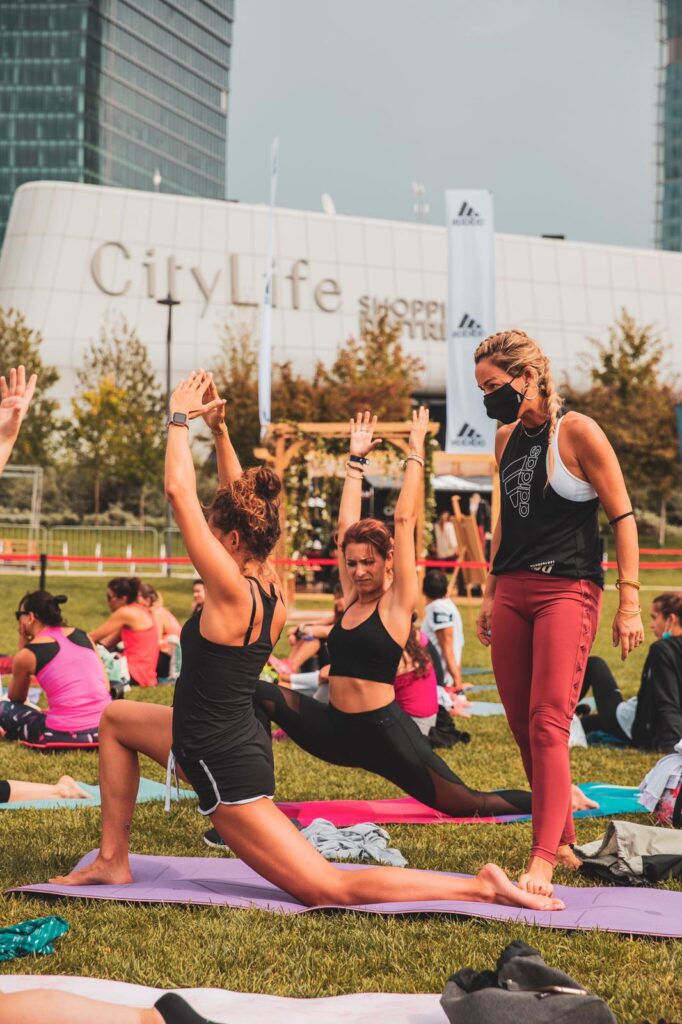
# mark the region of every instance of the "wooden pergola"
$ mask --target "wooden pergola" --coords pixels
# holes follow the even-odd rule
[[[284,482],[287,469],[294,460],[304,454],[313,441],[320,438],[336,439],[349,437],[349,426],[347,421],[331,423],[302,422],[295,425],[285,423],[273,424],[269,427],[262,446],[255,449],[256,456],[269,464]],[[280,513],[281,534],[273,555],[278,561],[278,568],[287,599],[292,598],[291,589],[294,575],[282,561],[287,557],[288,538],[287,495],[283,489]],[[408,441],[411,428],[411,422],[384,422],[377,425],[374,435],[408,455]],[[424,546],[424,507],[425,501],[424,484],[422,479],[416,530],[416,548],[419,558]],[[431,423],[428,430],[432,436],[440,429],[438,423]]]

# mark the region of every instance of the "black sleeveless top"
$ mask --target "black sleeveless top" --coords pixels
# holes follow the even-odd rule
[[[329,675],[356,678],[393,685],[402,654],[402,648],[389,634],[380,618],[378,602],[373,612],[365,621],[348,630],[342,627],[343,616],[332,628],[327,639],[330,661]]]
[[[173,705],[173,752],[180,758],[200,759],[217,752],[233,751],[237,755],[241,748],[264,745],[264,752],[269,758],[269,742],[254,712],[254,692],[260,673],[272,650],[271,625],[278,598],[272,584],[269,595],[254,577],[246,577],[250,582],[253,603],[250,623],[242,646],[224,645],[207,640],[200,633],[201,613],[195,613],[184,625],[181,632],[182,668],[176,684]],[[259,637],[250,643],[256,608],[254,584],[258,587],[262,600],[263,618]]]
[[[591,580],[603,587],[598,518],[599,498],[577,502],[560,496],[547,481],[548,426],[534,437],[527,437],[520,422],[509,437],[500,465],[501,507],[501,542],[491,570],[496,575],[522,570],[559,577]]]

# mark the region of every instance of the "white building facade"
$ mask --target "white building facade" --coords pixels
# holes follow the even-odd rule
[[[84,352],[110,314],[122,314],[144,343],[162,380],[165,374],[166,309],[156,303],[170,292],[180,303],[173,313],[173,379],[177,380],[198,366],[209,366],[219,352],[226,323],[258,333],[267,249],[268,207],[59,182],[31,182],[20,187],[15,195],[0,260],[0,306],[22,310],[29,325],[43,334],[43,359],[61,371],[54,395],[67,406]],[[283,209],[275,212],[275,259],[272,326],[273,360],[291,360],[295,369],[308,374],[318,359],[329,365],[343,341],[360,330],[362,318],[385,308],[403,319],[404,348],[424,362],[423,392],[439,399],[445,392],[447,259],[446,228]],[[589,350],[588,336],[603,338],[623,306],[641,323],[653,323],[670,346],[670,368],[682,372],[682,254],[500,234],[496,236],[496,327],[522,327],[542,344],[552,361],[556,379],[581,380],[580,354]]]

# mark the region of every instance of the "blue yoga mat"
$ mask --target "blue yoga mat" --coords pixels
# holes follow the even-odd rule
[[[67,808],[78,808],[97,807],[101,806],[100,787],[78,782],[80,786],[91,795],[91,799],[54,799],[16,802],[0,804],[1,811],[20,809],[41,809],[53,810]],[[137,803],[165,799],[166,789],[164,784],[141,777],[138,794]],[[179,788],[180,798],[195,798],[194,790]],[[177,799],[176,786],[172,786],[172,799]]]
[[[494,716],[500,716],[505,714],[503,705],[499,702],[485,701],[470,701],[470,706],[462,710],[474,716],[481,716],[485,717]]]

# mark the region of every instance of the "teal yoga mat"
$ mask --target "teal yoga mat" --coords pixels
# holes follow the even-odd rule
[[[78,782],[80,786],[91,795],[91,799],[70,799],[60,800],[54,799],[16,802],[0,804],[0,811],[22,809],[39,809],[54,810],[66,808],[76,808],[99,807],[101,804],[100,787]],[[137,803],[165,799],[166,788],[164,784],[141,777],[138,794]],[[194,790],[179,788],[180,799],[196,798]],[[172,791],[172,799],[176,800],[178,791],[174,785]]]

